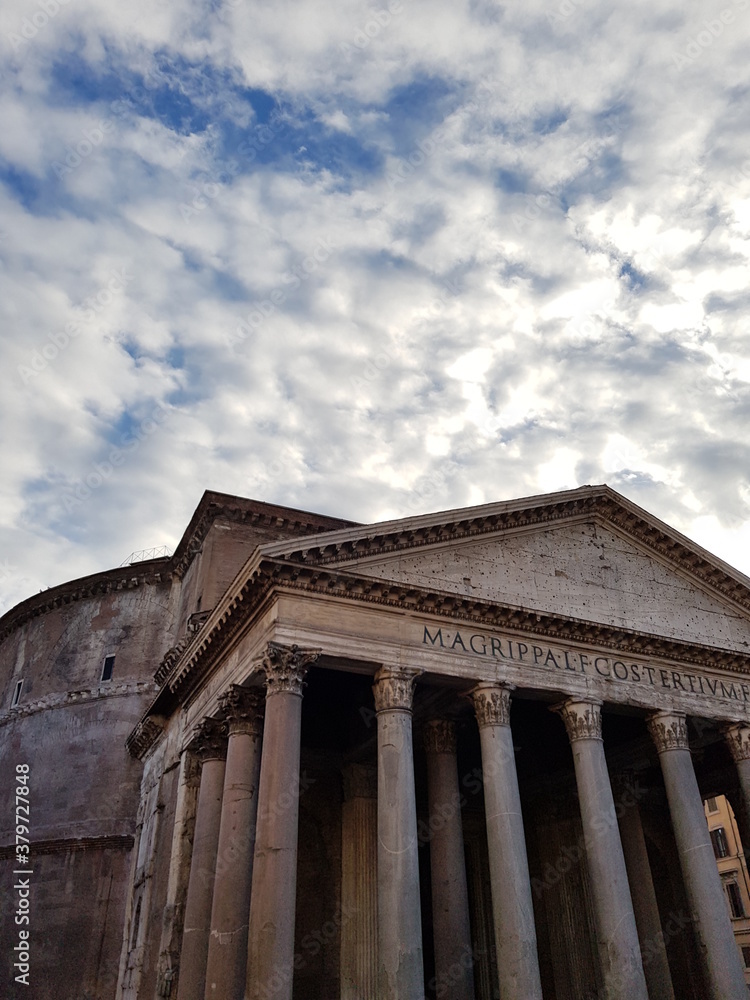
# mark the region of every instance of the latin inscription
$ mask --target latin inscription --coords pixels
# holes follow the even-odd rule
[[[447,631],[440,627],[433,629],[424,626],[423,644],[435,647],[510,663],[525,664],[552,670],[566,671],[685,693],[745,702],[750,701],[750,683],[730,682],[695,673],[657,667],[631,662],[605,655],[596,655],[477,633]]]

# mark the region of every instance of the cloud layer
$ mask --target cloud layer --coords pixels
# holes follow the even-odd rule
[[[647,6],[574,0],[519,4],[401,1],[373,4],[232,0],[114,4],[96,0],[15,0],[0,18],[4,51],[0,113],[0,410],[5,428],[0,527],[0,611],[44,587],[119,563],[133,550],[176,543],[205,487],[365,521],[605,482],[750,574],[750,330],[747,319],[750,212],[749,0],[728,0],[726,7],[655,0]]]

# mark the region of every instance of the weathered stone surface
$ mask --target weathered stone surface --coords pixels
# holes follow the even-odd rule
[[[381,966],[381,995],[399,1000],[466,995],[491,1000],[498,986],[514,997],[516,970],[539,968],[522,989],[572,1000],[623,993],[620,955],[602,911],[617,915],[625,892],[620,872],[612,880],[613,834],[604,754],[626,767],[637,764],[650,795],[665,796],[656,756],[684,755],[693,736],[699,736],[698,783],[712,795],[723,780],[750,795],[750,589],[749,582],[607,489],[586,487],[563,494],[366,526],[217,494],[204,497],[174,557],[69,583],[29,599],[0,621],[0,762],[6,775],[20,761],[32,768],[32,849],[36,852],[34,996],[44,1000],[174,1000],[178,993],[205,999],[185,923],[191,868],[207,871],[200,929],[209,943],[208,915],[213,907],[218,942],[244,933],[243,915],[229,904],[247,893],[227,872],[196,823],[200,769],[223,766],[211,741],[190,745],[197,722],[212,715],[247,749],[261,728],[236,702],[267,676],[272,737],[262,752],[268,798],[255,903],[261,927],[248,935],[262,982],[250,981],[250,997],[367,1000],[378,994],[374,971]],[[644,831],[623,823],[646,948],[661,921],[676,996],[704,1000],[714,986],[695,958],[705,937],[686,914],[697,894],[676,863],[684,816],[660,825],[644,806]],[[238,771],[231,759],[228,784],[213,780],[214,815],[225,814],[234,846],[255,792],[248,753]],[[466,893],[473,937],[453,962],[448,953],[463,935],[440,893],[443,877],[454,887],[461,834],[469,861]],[[0,790],[0,857],[13,857],[14,820],[6,787]],[[10,949],[16,932],[5,892],[0,920],[0,948]],[[451,717],[412,747],[412,711],[418,728],[437,715]],[[650,957],[646,973],[653,990],[667,991],[665,967]],[[235,993],[247,974],[238,951],[231,980],[216,989]],[[546,707],[564,702],[571,741]],[[442,854],[436,824],[451,825],[453,850]],[[112,680],[100,682],[104,656],[116,655]],[[534,816],[527,849],[519,816]],[[24,680],[19,706],[9,708],[16,682]],[[654,894],[640,896],[650,864]],[[639,995],[640,983],[627,981],[627,1000]],[[493,902],[501,934],[493,945]],[[379,794],[372,782],[377,743]],[[472,690],[480,728],[470,719]],[[702,876],[713,861],[703,849]],[[588,818],[574,816],[579,798]]]
[[[480,735],[489,860],[500,997],[517,997],[521,1000],[541,1000],[542,994],[534,916],[520,796],[510,724],[510,690],[499,685],[480,684],[472,692]]]
[[[416,674],[412,671],[383,668],[376,674],[373,689],[377,716],[378,784],[378,997],[382,1000],[404,1000],[409,996],[420,997],[423,988],[422,932],[419,905],[420,893],[411,704]]]
[[[690,903],[710,1000],[744,997],[746,990],[742,963],[732,930],[726,901],[714,859],[710,839],[707,834],[704,810],[693,767],[689,746],[684,731],[684,718],[678,714],[658,713],[649,720],[649,728],[659,754],[675,837],[680,857],[686,893]]]
[[[457,593],[470,597],[504,602],[673,637],[717,644],[747,652],[747,619],[727,602],[719,599],[700,584],[686,579],[634,542],[595,523],[584,523],[469,541],[453,546],[438,544],[377,561],[358,561],[357,570],[364,574]]]
[[[613,795],[607,769],[602,738],[601,710],[598,703],[569,700],[555,709],[563,718],[572,748],[583,830],[583,836],[591,882],[591,892],[597,936],[598,952],[606,1000],[649,1000],[626,867],[617,821]]]
[[[423,739],[427,763],[428,805],[429,809],[432,910],[436,982],[449,990],[452,1000],[475,1000],[473,963],[467,960],[472,954],[467,878],[462,824],[461,799],[458,777],[456,728],[454,723],[440,719],[427,721],[423,731]]]

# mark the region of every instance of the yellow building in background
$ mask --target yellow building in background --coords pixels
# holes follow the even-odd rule
[[[705,808],[712,844],[728,905],[736,940],[743,958],[746,982],[750,988],[750,881],[747,864],[734,813],[726,796],[720,795],[705,800]]]

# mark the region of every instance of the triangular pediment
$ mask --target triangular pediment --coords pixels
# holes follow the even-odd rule
[[[585,487],[565,493],[414,518],[317,536],[310,548],[267,547],[264,552],[296,561],[336,567],[356,576],[394,582],[423,590],[451,594],[745,653],[750,652],[750,580],[606,487]]]

